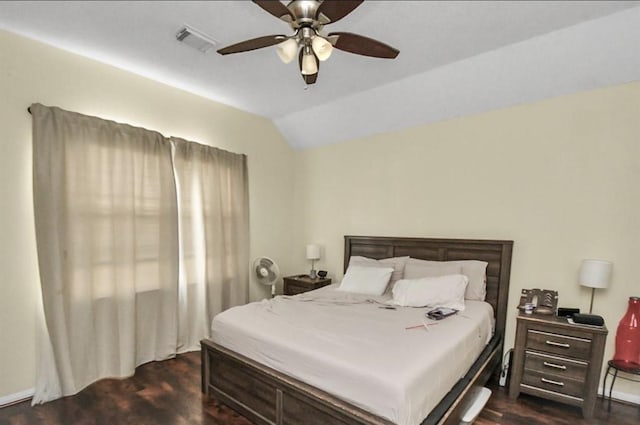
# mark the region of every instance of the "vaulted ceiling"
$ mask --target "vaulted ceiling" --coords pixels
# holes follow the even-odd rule
[[[308,148],[566,94],[640,79],[640,1],[498,1],[494,2],[366,1],[345,18],[327,27],[331,31],[349,31],[377,39],[401,50],[396,60],[377,59],[337,51],[321,65],[317,84],[305,87],[296,63],[282,64],[272,47],[226,56],[217,55],[213,49],[204,54],[177,41],[175,35],[185,23],[215,39],[218,48],[250,38],[272,34],[291,34],[289,26],[248,1],[223,1],[39,2],[1,1],[0,6],[0,28],[17,33],[271,119],[289,143],[296,148]]]

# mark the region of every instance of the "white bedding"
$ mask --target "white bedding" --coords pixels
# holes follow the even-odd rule
[[[395,310],[380,308],[389,298],[388,294],[376,297],[337,291],[335,284],[314,291],[290,297],[278,297],[230,309],[216,316],[212,324],[212,341],[261,363],[323,390],[366,410],[400,425],[418,425],[466,372],[491,338],[493,329],[493,309],[488,303],[479,301],[466,301],[466,309],[454,316],[435,322],[425,319],[426,308],[399,307]],[[436,325],[414,329],[404,329],[424,323],[436,323]]]

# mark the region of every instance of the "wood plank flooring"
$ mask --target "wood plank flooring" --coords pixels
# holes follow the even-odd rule
[[[0,409],[0,425],[67,425],[71,424],[106,425],[134,424],[143,425],[250,425],[249,421],[215,400],[205,400],[200,391],[200,352],[183,354],[172,360],[149,363],[138,368],[134,377],[122,380],[106,379],[91,385],[77,395],[34,407],[25,402]],[[598,400],[594,419],[588,420],[582,419],[580,409],[524,395],[515,401],[509,399],[504,389],[492,384],[493,395],[475,425],[545,425],[549,424],[566,425],[640,425],[640,407],[613,402],[611,414],[606,411],[606,403]]]

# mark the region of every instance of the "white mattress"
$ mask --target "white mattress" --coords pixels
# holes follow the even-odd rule
[[[418,425],[466,372],[490,340],[493,329],[493,311],[490,304],[478,301],[466,301],[466,310],[438,322],[427,320],[424,315],[428,308],[398,308],[394,310],[379,308],[388,297],[352,294],[336,291],[336,284],[292,297],[278,297],[230,309],[216,316],[212,324],[212,341],[254,360],[323,390],[366,410],[400,425]],[[437,323],[437,325],[408,330],[404,328],[424,323]]]

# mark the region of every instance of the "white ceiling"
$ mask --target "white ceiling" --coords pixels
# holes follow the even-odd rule
[[[291,33],[288,26],[249,1],[75,2],[0,2],[0,28],[62,48],[273,120],[289,143],[296,148],[317,146],[565,94],[640,79],[640,1],[548,1],[487,2],[367,1],[345,18],[326,27],[328,31],[349,31],[378,39],[401,50],[396,60],[376,59],[337,51],[321,66],[317,84],[305,88],[296,63],[282,64],[272,48],[221,57],[213,51],[203,54],[176,41],[175,34],[186,23],[219,41],[217,48],[262,35]]]

